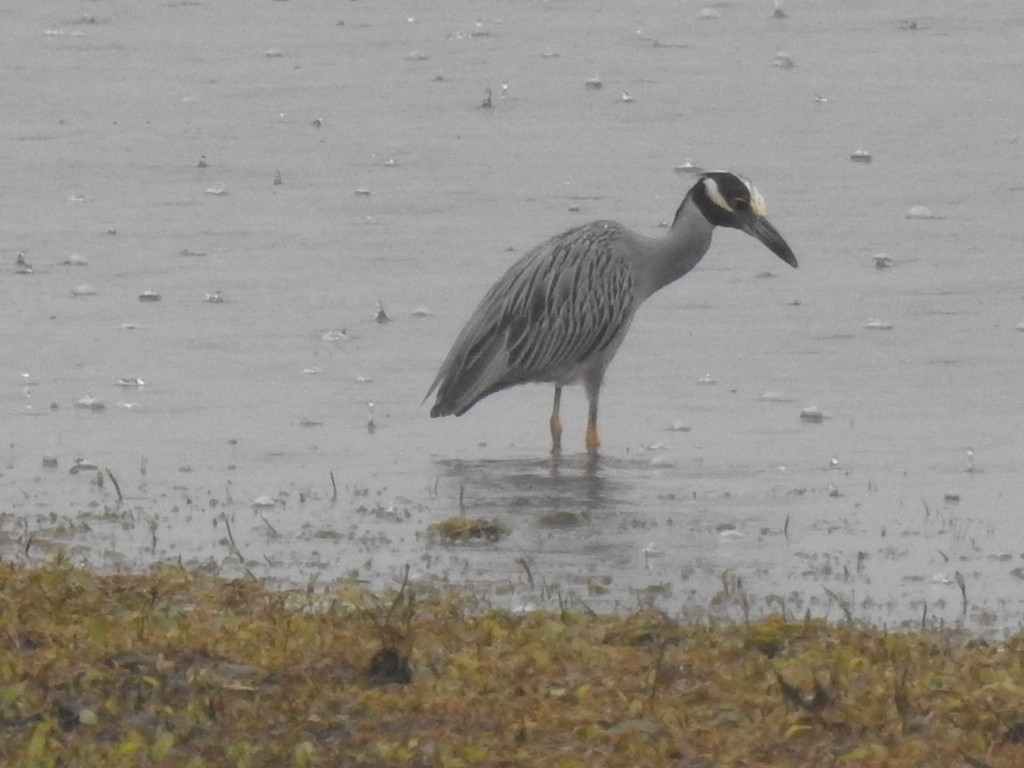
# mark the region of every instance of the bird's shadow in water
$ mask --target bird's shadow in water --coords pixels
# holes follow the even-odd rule
[[[642,467],[642,462],[583,453],[535,458],[483,459],[479,460],[443,459],[437,461],[441,476],[457,481],[452,487],[459,498],[463,514],[542,512],[570,508],[592,514],[631,506],[636,477],[630,470]]]

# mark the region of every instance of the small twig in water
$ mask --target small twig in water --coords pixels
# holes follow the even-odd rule
[[[530,567],[525,557],[519,557],[515,562],[520,565],[526,574],[530,588],[534,589],[534,581]]]
[[[331,502],[334,503],[337,501],[337,488],[335,476],[333,471],[329,471],[332,488]]]
[[[829,597],[837,603],[845,616],[847,623],[852,624],[853,622],[853,618],[851,609],[847,602],[836,593],[826,587],[822,586],[823,589]]]
[[[123,495],[119,484],[117,480],[110,469],[106,467],[105,471],[107,475],[110,479],[115,488],[117,495],[119,504],[123,502]]]
[[[790,521],[790,514],[787,514],[784,525],[783,532],[784,537],[788,539],[789,538],[788,534],[788,530]]]
[[[225,525],[230,545],[233,552],[240,560],[245,561],[233,537],[233,534],[226,513],[222,512],[221,517]]]
[[[263,514],[259,514],[259,516],[262,521],[267,527],[271,533],[274,538],[278,538],[279,534],[273,526],[269,522]]]
[[[962,597],[962,615],[966,615],[967,609],[967,601],[965,580],[962,574],[958,570],[955,573],[955,579],[960,589]]]

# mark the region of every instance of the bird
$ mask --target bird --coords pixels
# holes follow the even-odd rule
[[[429,416],[462,415],[483,398],[516,385],[533,382],[554,383],[554,400],[549,423],[553,456],[561,453],[562,426],[559,414],[563,386],[582,381],[589,403],[585,446],[590,455],[599,453],[598,400],[605,372],[623,340],[640,305],[653,294],[690,272],[709,249],[715,227],[736,228],[756,238],[791,267],[798,267],[797,259],[786,240],[765,216],[765,200],[748,179],[726,171],[704,172],[686,193],[667,232],[659,238],[641,235],[612,220],[600,220],[572,228],[534,247],[511,266],[487,292],[455,340],[422,402],[437,394]]]

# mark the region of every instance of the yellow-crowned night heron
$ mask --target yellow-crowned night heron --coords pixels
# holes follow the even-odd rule
[[[666,235],[659,238],[644,237],[612,221],[596,221],[570,230],[539,245],[513,264],[485,295],[452,346],[426,396],[438,391],[430,416],[462,415],[482,398],[509,387],[528,382],[553,382],[555,387],[550,426],[553,453],[560,453],[562,426],[558,415],[562,386],[582,379],[590,403],[585,447],[593,454],[599,446],[597,423],[599,390],[607,367],[626,334],[636,310],[650,295],[688,273],[708,251],[715,226],[737,228],[756,238],[787,263],[796,268],[797,260],[786,241],[765,217],[764,199],[749,181],[726,171],[703,173],[684,198]]]

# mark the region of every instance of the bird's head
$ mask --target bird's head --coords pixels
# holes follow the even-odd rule
[[[765,200],[749,180],[728,172],[707,172],[700,177],[690,192],[690,197],[707,220],[713,225],[740,229],[760,241],[784,261],[793,267],[797,267],[797,259],[783,237],[765,217]]]

